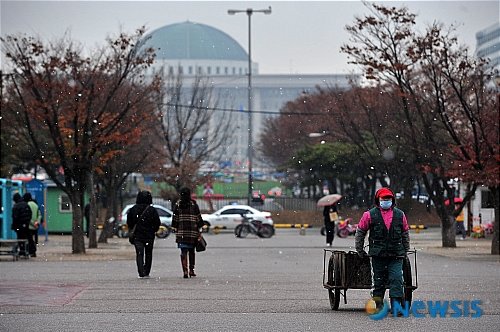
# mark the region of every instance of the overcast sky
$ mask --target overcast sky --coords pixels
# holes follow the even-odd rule
[[[252,16],[252,59],[259,64],[259,71],[264,74],[291,73],[322,73],[327,74],[348,72],[354,68],[347,65],[347,58],[339,51],[342,44],[349,40],[344,26],[352,23],[355,16],[363,14],[367,10],[360,1],[264,1],[97,1],[1,1],[1,35],[22,32],[48,39],[58,38],[69,30],[73,39],[80,41],[90,48],[103,44],[106,36],[120,31],[131,32],[144,24],[149,32],[165,25],[186,21],[206,24],[225,32],[241,44],[244,49],[248,49],[248,19],[245,13],[232,16],[227,14],[227,9],[264,9],[271,5],[272,15],[256,13]],[[459,23],[458,36],[460,41],[475,49],[475,32],[498,22],[500,15],[499,0],[485,1],[376,1],[385,5],[398,6],[405,5],[415,14],[422,30],[425,25],[434,21],[440,21],[446,24]]]

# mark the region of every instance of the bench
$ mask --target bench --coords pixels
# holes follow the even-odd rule
[[[28,240],[26,239],[0,239],[0,255],[12,255],[13,257],[13,261],[17,261],[21,255],[26,258],[29,258],[28,245]],[[22,255],[20,253],[20,248],[22,243],[24,243],[24,249],[25,247],[24,254]]]

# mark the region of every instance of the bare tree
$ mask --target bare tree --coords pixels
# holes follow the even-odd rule
[[[453,161],[448,167],[447,172],[450,177],[456,177],[469,184],[470,188],[468,194],[461,204],[459,209],[454,210],[454,217],[459,213],[480,184],[487,186],[492,194],[495,213],[494,235],[491,253],[496,255],[500,254],[499,213],[500,158],[500,143],[499,102],[495,95],[496,91],[492,86],[492,80],[495,74],[487,61],[469,56],[468,48],[458,47],[457,39],[452,36],[453,29],[446,31],[441,24],[435,23],[428,28],[426,34],[417,40],[416,56],[422,65],[422,72],[421,76],[426,78],[420,81],[420,90],[428,92],[420,98],[426,101],[425,107],[433,110],[434,117],[439,119],[451,142],[448,148],[449,159]],[[443,210],[442,214],[446,213],[446,206],[438,205],[438,210]]]
[[[156,91],[157,80],[145,81],[144,70],[153,62],[154,51],[141,49],[138,45],[145,31],[142,27],[132,37],[122,33],[114,39],[108,38],[108,47],[99,50],[89,57],[84,57],[80,48],[66,36],[54,42],[44,42],[38,38],[22,36],[8,36],[2,39],[2,51],[8,61],[7,65],[12,71],[7,84],[5,102],[2,109],[15,115],[23,134],[33,153],[33,159],[43,167],[51,179],[68,195],[73,206],[72,239],[72,252],[76,254],[85,253],[82,223],[84,195],[88,189],[89,175],[98,161],[106,159],[117,152],[107,148],[111,142],[126,144],[129,138],[136,136],[138,129],[135,123],[139,118],[144,106]],[[130,123],[122,121],[126,115],[132,113],[138,114]]]
[[[168,81],[158,106],[158,112],[161,123],[163,141],[166,158],[163,174],[166,182],[178,191],[184,186],[193,188],[199,178],[197,174],[202,161],[217,160],[224,151],[229,138],[232,134],[232,121],[230,114],[216,114],[218,101],[209,82],[208,78],[195,77],[192,85],[188,87],[184,86],[185,78],[181,75],[171,77]]]
[[[400,132],[402,138],[409,151],[413,154],[415,163],[420,166],[421,174],[429,181],[424,181],[426,188],[435,203],[444,204],[445,197],[453,196],[452,188],[446,188],[449,178],[446,173],[447,160],[443,158],[446,147],[450,141],[448,137],[443,134],[443,126],[437,121],[433,121],[433,115],[424,108],[415,85],[420,78],[418,60],[412,52],[415,48],[415,15],[409,12],[407,8],[387,7],[370,3],[365,3],[371,12],[363,17],[357,17],[352,25],[345,27],[351,36],[350,43],[343,46],[342,51],[348,54],[352,63],[360,65],[364,71],[367,79],[381,82],[385,84],[396,92],[400,103],[401,116],[404,126]],[[450,216],[453,210],[451,206],[448,212],[441,215],[443,247],[456,247],[453,225]]]
[[[154,108],[150,106],[145,108],[151,111],[150,115],[144,114],[143,118],[137,123],[140,135],[130,140],[127,145],[110,146],[110,148],[120,152],[113,155],[110,159],[105,162],[100,164],[96,169],[96,181],[103,190],[106,198],[106,215],[103,216],[104,226],[102,231],[98,240],[99,243],[106,243],[108,238],[113,236],[112,231],[118,221],[120,204],[119,195],[126,180],[129,175],[134,172],[147,172],[158,173],[161,169],[163,158],[163,152],[160,145],[156,143],[159,131],[157,119],[154,115]],[[95,228],[95,220],[91,218],[93,228]],[[114,220],[111,224],[107,220]]]

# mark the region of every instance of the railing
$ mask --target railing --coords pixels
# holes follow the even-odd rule
[[[251,206],[259,210],[274,211],[292,210],[299,211],[315,211],[318,209],[316,205],[316,200],[303,198],[281,197],[277,197],[273,198],[266,198],[263,204],[255,203],[251,203]],[[219,209],[226,205],[237,204],[247,205],[247,200],[246,196],[241,198],[227,198],[214,200],[212,198],[211,203],[214,211]],[[210,210],[210,206],[209,201],[198,197],[197,202],[201,210]]]
[[[255,203],[251,203],[251,206],[259,210],[272,211],[281,211],[285,210],[300,211],[320,211],[316,204],[317,199],[287,197],[274,197],[264,199],[264,204]],[[227,205],[236,204],[247,205],[247,197],[238,197],[218,199],[211,199],[210,201],[200,196],[196,201],[202,211],[215,211]],[[161,205],[171,209],[171,202],[155,196],[152,203]],[[136,199],[130,199],[130,202],[125,202],[128,204],[134,204]]]

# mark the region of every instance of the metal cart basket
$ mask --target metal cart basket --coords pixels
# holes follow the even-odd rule
[[[372,285],[372,281],[370,261],[369,257],[360,258],[356,252],[352,251],[344,251],[328,249],[324,249],[323,264],[323,287],[328,290],[329,299],[332,310],[338,310],[340,301],[341,294],[344,299],[344,304],[347,304],[347,296],[346,298],[347,289],[371,289]],[[417,267],[417,259],[416,250],[408,251],[408,256],[404,256],[403,261],[403,274],[404,296],[403,301],[408,301],[411,305],[412,297],[412,292],[418,288]],[[412,265],[409,256],[413,256],[413,263],[415,274],[412,276]]]

